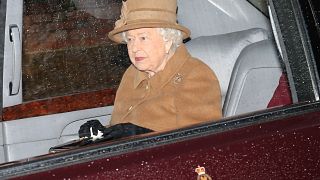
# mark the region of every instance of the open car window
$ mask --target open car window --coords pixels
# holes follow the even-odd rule
[[[22,102],[28,102],[106,89],[116,89],[125,70],[130,64],[127,54],[125,45],[116,45],[109,40],[106,35],[113,27],[115,20],[119,17],[121,2],[116,0],[97,1],[80,1],[76,0],[68,2],[62,1],[53,2],[25,0],[23,4],[22,45]],[[257,87],[269,92],[257,94],[255,98],[260,97],[264,102],[255,104],[249,103],[245,104],[246,99],[254,99],[252,90],[246,85],[239,84],[240,80],[236,78],[250,71],[246,84],[260,84],[261,79],[250,79],[250,77],[261,77],[256,73],[267,73],[265,72],[255,72],[251,69],[259,67],[247,67],[250,62],[243,66],[236,66],[238,59],[255,59],[249,56],[257,55],[259,50],[264,48],[254,47],[258,50],[246,50],[255,43],[266,40],[273,44],[271,28],[268,18],[262,14],[259,7],[266,7],[266,3],[259,2],[256,7],[245,1],[234,3],[228,1],[213,3],[211,1],[191,2],[178,1],[179,8],[178,15],[178,21],[190,29],[192,33],[190,41],[186,43],[192,55],[202,60],[212,68],[217,75],[222,89],[222,103],[225,107],[227,116],[268,108],[268,102],[273,98],[273,93],[277,87],[283,67],[275,49],[271,47],[275,64],[266,65],[279,70],[275,72],[266,72],[275,75],[273,80],[266,81],[265,87]],[[194,6],[205,9],[199,13],[198,17],[189,16]],[[230,93],[233,89],[241,86],[248,87],[243,90],[244,95]],[[208,16],[213,16],[204,24],[199,22]],[[236,96],[241,96],[238,102],[234,102]],[[211,37],[206,42],[201,39],[206,37]],[[204,52],[194,51],[200,47]],[[223,63],[224,59],[228,59],[227,63]],[[237,74],[234,69],[240,69]],[[244,11],[237,11],[240,7]],[[7,89],[10,89],[10,81]],[[6,97],[4,101],[6,106]]]

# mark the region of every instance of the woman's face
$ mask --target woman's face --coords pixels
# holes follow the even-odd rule
[[[127,43],[128,53],[131,61],[136,68],[141,71],[147,72],[151,76],[160,71],[164,68],[167,62],[170,57],[169,52],[172,43],[171,41],[165,42],[159,32],[156,28],[142,28],[140,29],[130,30],[126,32],[127,38]]]

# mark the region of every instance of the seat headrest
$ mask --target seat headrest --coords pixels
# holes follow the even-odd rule
[[[221,89],[222,101],[222,105],[227,92],[230,79],[233,68],[236,61],[240,53],[244,48],[250,44],[267,39],[268,39],[268,33],[266,30],[258,28],[251,29],[218,35],[208,36],[203,36],[193,39],[186,43],[186,46],[192,56],[201,60],[209,66],[216,74],[220,84]]]

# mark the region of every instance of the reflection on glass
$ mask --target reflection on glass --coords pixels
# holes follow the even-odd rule
[[[69,94],[117,87],[124,71],[127,67],[129,63],[126,52],[125,47],[113,44],[106,35],[113,27],[115,19],[119,17],[121,1],[117,0],[94,1],[92,0],[78,0],[68,1],[62,0],[52,1],[24,0],[23,35],[23,100],[27,101]]]

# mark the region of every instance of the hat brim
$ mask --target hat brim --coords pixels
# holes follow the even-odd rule
[[[159,22],[140,22],[138,23],[133,23],[127,24],[118,28],[116,28],[108,33],[108,38],[117,43],[124,43],[121,34],[123,32],[130,30],[142,28],[170,28],[177,29],[181,31],[183,35],[183,39],[190,37],[190,30],[182,25],[169,23]]]

